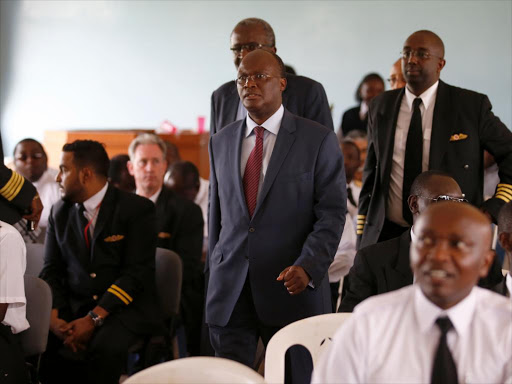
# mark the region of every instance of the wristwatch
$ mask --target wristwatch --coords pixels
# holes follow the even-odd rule
[[[95,327],[101,327],[103,324],[104,320],[105,319],[94,312],[93,311],[89,311],[88,314],[92,319]]]

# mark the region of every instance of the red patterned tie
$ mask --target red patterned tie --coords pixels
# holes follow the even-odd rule
[[[247,205],[249,211],[250,217],[252,217],[256,206],[262,164],[264,127],[258,126],[254,128],[256,136],[254,149],[251,152],[247,162],[243,178],[244,191]]]

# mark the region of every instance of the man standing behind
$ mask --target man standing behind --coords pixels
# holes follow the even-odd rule
[[[154,332],[159,319],[156,303],[154,262],[156,243],[155,208],[150,202],[135,195],[118,190],[107,183],[109,161],[106,151],[100,143],[87,140],[79,141],[64,145],[56,182],[60,184],[63,199],[53,206],[48,225],[45,246],[45,259],[41,277],[51,286],[53,298],[49,343],[43,359],[41,375],[44,383],[118,383],[120,375],[126,364],[128,348],[142,335]],[[77,362],[77,351],[84,351],[85,362]],[[69,348],[66,360],[62,351],[64,346]]]
[[[393,65],[391,68],[390,72],[390,76],[388,80],[389,83],[392,90],[403,88],[406,86],[406,82],[403,76],[401,63],[401,59],[398,59]]]
[[[150,199],[156,206],[157,217],[156,219],[158,235],[157,242],[158,247],[169,249],[177,253],[181,258],[183,265],[183,276],[181,310],[186,332],[189,354],[194,355],[199,354],[199,344],[204,294],[204,288],[201,259],[203,236],[203,221],[201,209],[193,202],[180,198],[171,190],[163,186],[164,176],[167,169],[166,152],[166,144],[155,134],[143,134],[134,139],[130,144],[129,149],[130,160],[127,165],[130,173],[135,178],[136,194]]]
[[[512,190],[512,132],[491,112],[491,104],[485,95],[448,85],[439,79],[446,62],[444,58],[444,45],[440,37],[430,31],[422,30],[414,33],[405,40],[402,53],[402,70],[407,83],[406,88],[386,92],[376,97],[370,105],[368,128],[369,138],[368,154],[364,168],[363,185],[360,196],[358,222],[361,247],[399,236],[412,224],[412,215],[407,206],[407,200],[412,182],[421,172],[431,169],[444,171],[452,175],[471,204],[482,208],[496,221],[500,206],[511,200]],[[492,198],[483,203],[483,152],[484,148],[494,156],[498,165],[501,183]]]
[[[250,53],[242,60],[238,72],[237,86],[240,97],[249,114],[244,119],[229,125],[210,139],[210,158],[211,180],[209,231],[209,280],[206,304],[206,321],[210,329],[210,338],[217,356],[229,358],[251,366],[254,361],[258,336],[262,338],[265,346],[276,331],[293,321],[331,311],[327,271],[338,246],[345,220],[347,198],[342,155],[334,132],[312,121],[295,116],[282,107],[282,94],[287,84],[282,61],[275,53],[259,49]]]
[[[428,206],[414,225],[416,238],[411,244],[411,265],[416,280],[414,284],[399,290],[370,298],[358,306],[350,319],[342,325],[334,337],[330,349],[322,355],[313,375],[313,383],[512,383],[512,306],[507,298],[475,286],[479,278],[485,277],[495,253],[490,249],[492,237],[490,222],[484,214],[471,205],[452,202],[442,202]]]
[[[293,114],[313,120],[333,130],[333,122],[325,90],[321,84],[306,77],[286,74],[287,86],[282,96],[284,107]],[[273,28],[266,21],[256,18],[249,18],[241,21],[236,25],[231,34],[231,50],[233,54],[235,66],[237,70],[242,60],[248,53],[257,49],[261,49],[271,52],[277,52]],[[210,135],[215,134],[228,124],[246,117],[247,112],[238,95],[235,80],[226,83],[213,92],[211,100]]]

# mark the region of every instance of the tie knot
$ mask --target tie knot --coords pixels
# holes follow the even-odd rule
[[[265,128],[261,126],[258,126],[254,128],[255,132],[257,138],[263,138],[264,133],[265,129]]]
[[[446,335],[447,334],[449,330],[453,328],[453,324],[452,323],[448,317],[441,317],[436,320],[437,327],[438,326],[439,327],[442,333],[442,334]]]
[[[421,98],[415,98],[413,102],[413,107],[415,108],[419,108],[420,104],[421,106],[422,100]]]

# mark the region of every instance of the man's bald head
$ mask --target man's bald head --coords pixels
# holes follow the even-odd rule
[[[233,56],[235,67],[238,69],[242,59],[249,53],[257,49],[261,49],[269,51],[276,52],[274,31],[270,25],[264,20],[257,18],[247,18],[238,23],[233,30],[230,37],[231,49]]]
[[[416,280],[425,296],[436,305],[444,309],[452,307],[467,297],[480,278],[485,277],[494,257],[494,253],[491,249],[492,232],[489,219],[478,209],[466,203],[442,202],[437,204],[432,204],[424,211],[415,224],[414,229],[414,240],[411,247],[411,264]]]
[[[445,54],[445,49],[444,44],[441,38],[435,33],[429,30],[419,30],[410,35],[407,40],[413,38],[421,38],[421,39],[429,42],[431,48],[435,49],[437,54],[443,59]]]

